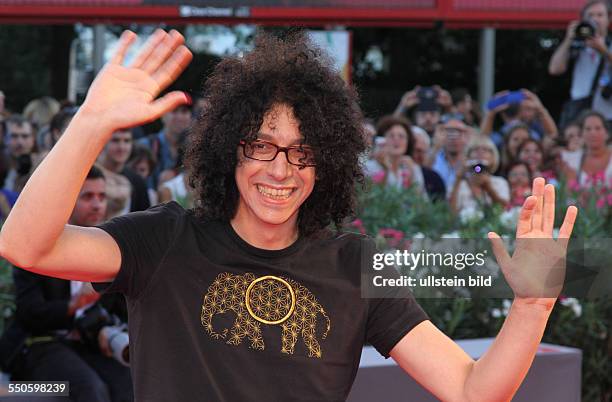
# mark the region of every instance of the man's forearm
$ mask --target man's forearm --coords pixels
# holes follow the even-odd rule
[[[503,326],[489,350],[479,359],[474,364],[466,380],[465,387],[465,395],[469,401],[510,401],[526,375],[532,363],[543,334],[552,309],[544,306],[515,300],[505,321]]]
[[[89,170],[113,131],[108,127],[102,126],[96,117],[80,111],[72,120],[65,133],[34,172],[26,185],[2,228],[0,236],[0,250],[3,256],[20,266],[31,266],[38,258],[51,249],[62,232],[71,214],[81,187]]]
[[[554,75],[559,75],[565,73],[569,59],[569,54],[571,43],[571,41],[565,39],[559,46],[555,51],[549,63],[549,74]]]

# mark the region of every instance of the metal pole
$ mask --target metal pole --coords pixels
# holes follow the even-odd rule
[[[93,63],[94,75],[96,75],[102,68],[104,64],[104,55],[106,42],[105,41],[105,24],[96,24],[93,28]]]
[[[480,37],[479,65],[478,76],[478,100],[482,108],[494,93],[495,63],[495,41],[496,29],[494,28],[489,27],[482,29]]]

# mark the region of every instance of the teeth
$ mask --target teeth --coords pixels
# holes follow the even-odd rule
[[[289,197],[294,190],[292,189],[284,189],[280,190],[262,186],[257,184],[257,188],[260,193],[265,196],[274,199],[285,199],[289,198]]]

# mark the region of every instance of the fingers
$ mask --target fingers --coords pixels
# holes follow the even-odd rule
[[[185,69],[192,59],[192,53],[184,45],[180,45],[176,50],[153,75],[153,79],[157,81],[160,88],[164,88],[171,84]]]
[[[544,193],[545,179],[541,177],[538,177],[533,180],[532,195],[536,197],[536,203],[534,212],[532,218],[532,228],[536,230],[542,230],[543,216],[543,209]]]
[[[167,34],[161,29],[157,29],[149,38],[144,46],[137,56],[135,60],[131,63],[130,67],[137,68],[141,68],[145,61],[149,58],[151,54],[159,44],[163,40]]]
[[[547,184],[544,189],[543,214],[543,229],[544,233],[552,237],[552,233],[554,225],[555,213],[555,187],[551,184]]]
[[[570,206],[567,210],[563,223],[559,231],[558,242],[564,249],[566,249],[573,230],[574,224],[577,216],[578,210],[575,206]]]
[[[115,53],[111,59],[109,63],[122,65],[127,51],[136,38],[136,34],[128,30],[125,30],[120,37],[118,47]]]
[[[494,232],[489,232],[488,237],[490,240],[492,245],[492,249],[499,265],[502,266],[507,266],[511,258],[506,249],[502,238]]]
[[[179,46],[183,44],[184,40],[183,36],[177,30],[172,30],[169,34],[165,34],[162,40],[157,45],[147,58],[143,62],[140,68],[149,74],[153,75],[158,69],[175,51]]]
[[[517,228],[516,237],[520,237],[526,234],[531,231],[532,227],[532,216],[534,213],[535,206],[537,202],[537,198],[532,195],[526,199],[520,212],[517,224]]]
[[[191,100],[189,96],[183,92],[179,91],[173,91],[154,101],[151,105],[151,120],[154,120],[162,116],[162,115],[175,109],[179,106],[183,104],[190,104]]]

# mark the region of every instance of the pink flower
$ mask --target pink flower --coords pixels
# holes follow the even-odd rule
[[[372,180],[375,184],[380,184],[384,182],[385,180],[385,172],[383,171],[381,171],[371,176]]]
[[[399,230],[391,228],[382,228],[379,230],[379,234],[387,239],[391,247],[397,247],[400,243],[402,240],[404,236],[403,232]]]
[[[608,194],[607,197],[607,204],[610,206],[612,206],[612,194]]]
[[[366,234],[366,232],[365,228],[361,219],[355,219],[352,223],[351,221],[351,226],[355,227],[361,234]]]
[[[595,185],[602,184],[603,184],[605,179],[604,173],[605,172],[601,171],[596,173],[593,175],[593,181]]]
[[[412,181],[411,178],[411,172],[408,170],[402,169],[401,172],[402,182],[402,186],[403,188],[407,188],[410,187]]]
[[[581,189],[581,187],[578,181],[574,179],[573,179],[568,182],[568,185],[571,191],[580,191]]]
[[[599,198],[596,202],[596,207],[599,209],[603,208],[605,205],[606,200],[602,197],[603,198]]]

